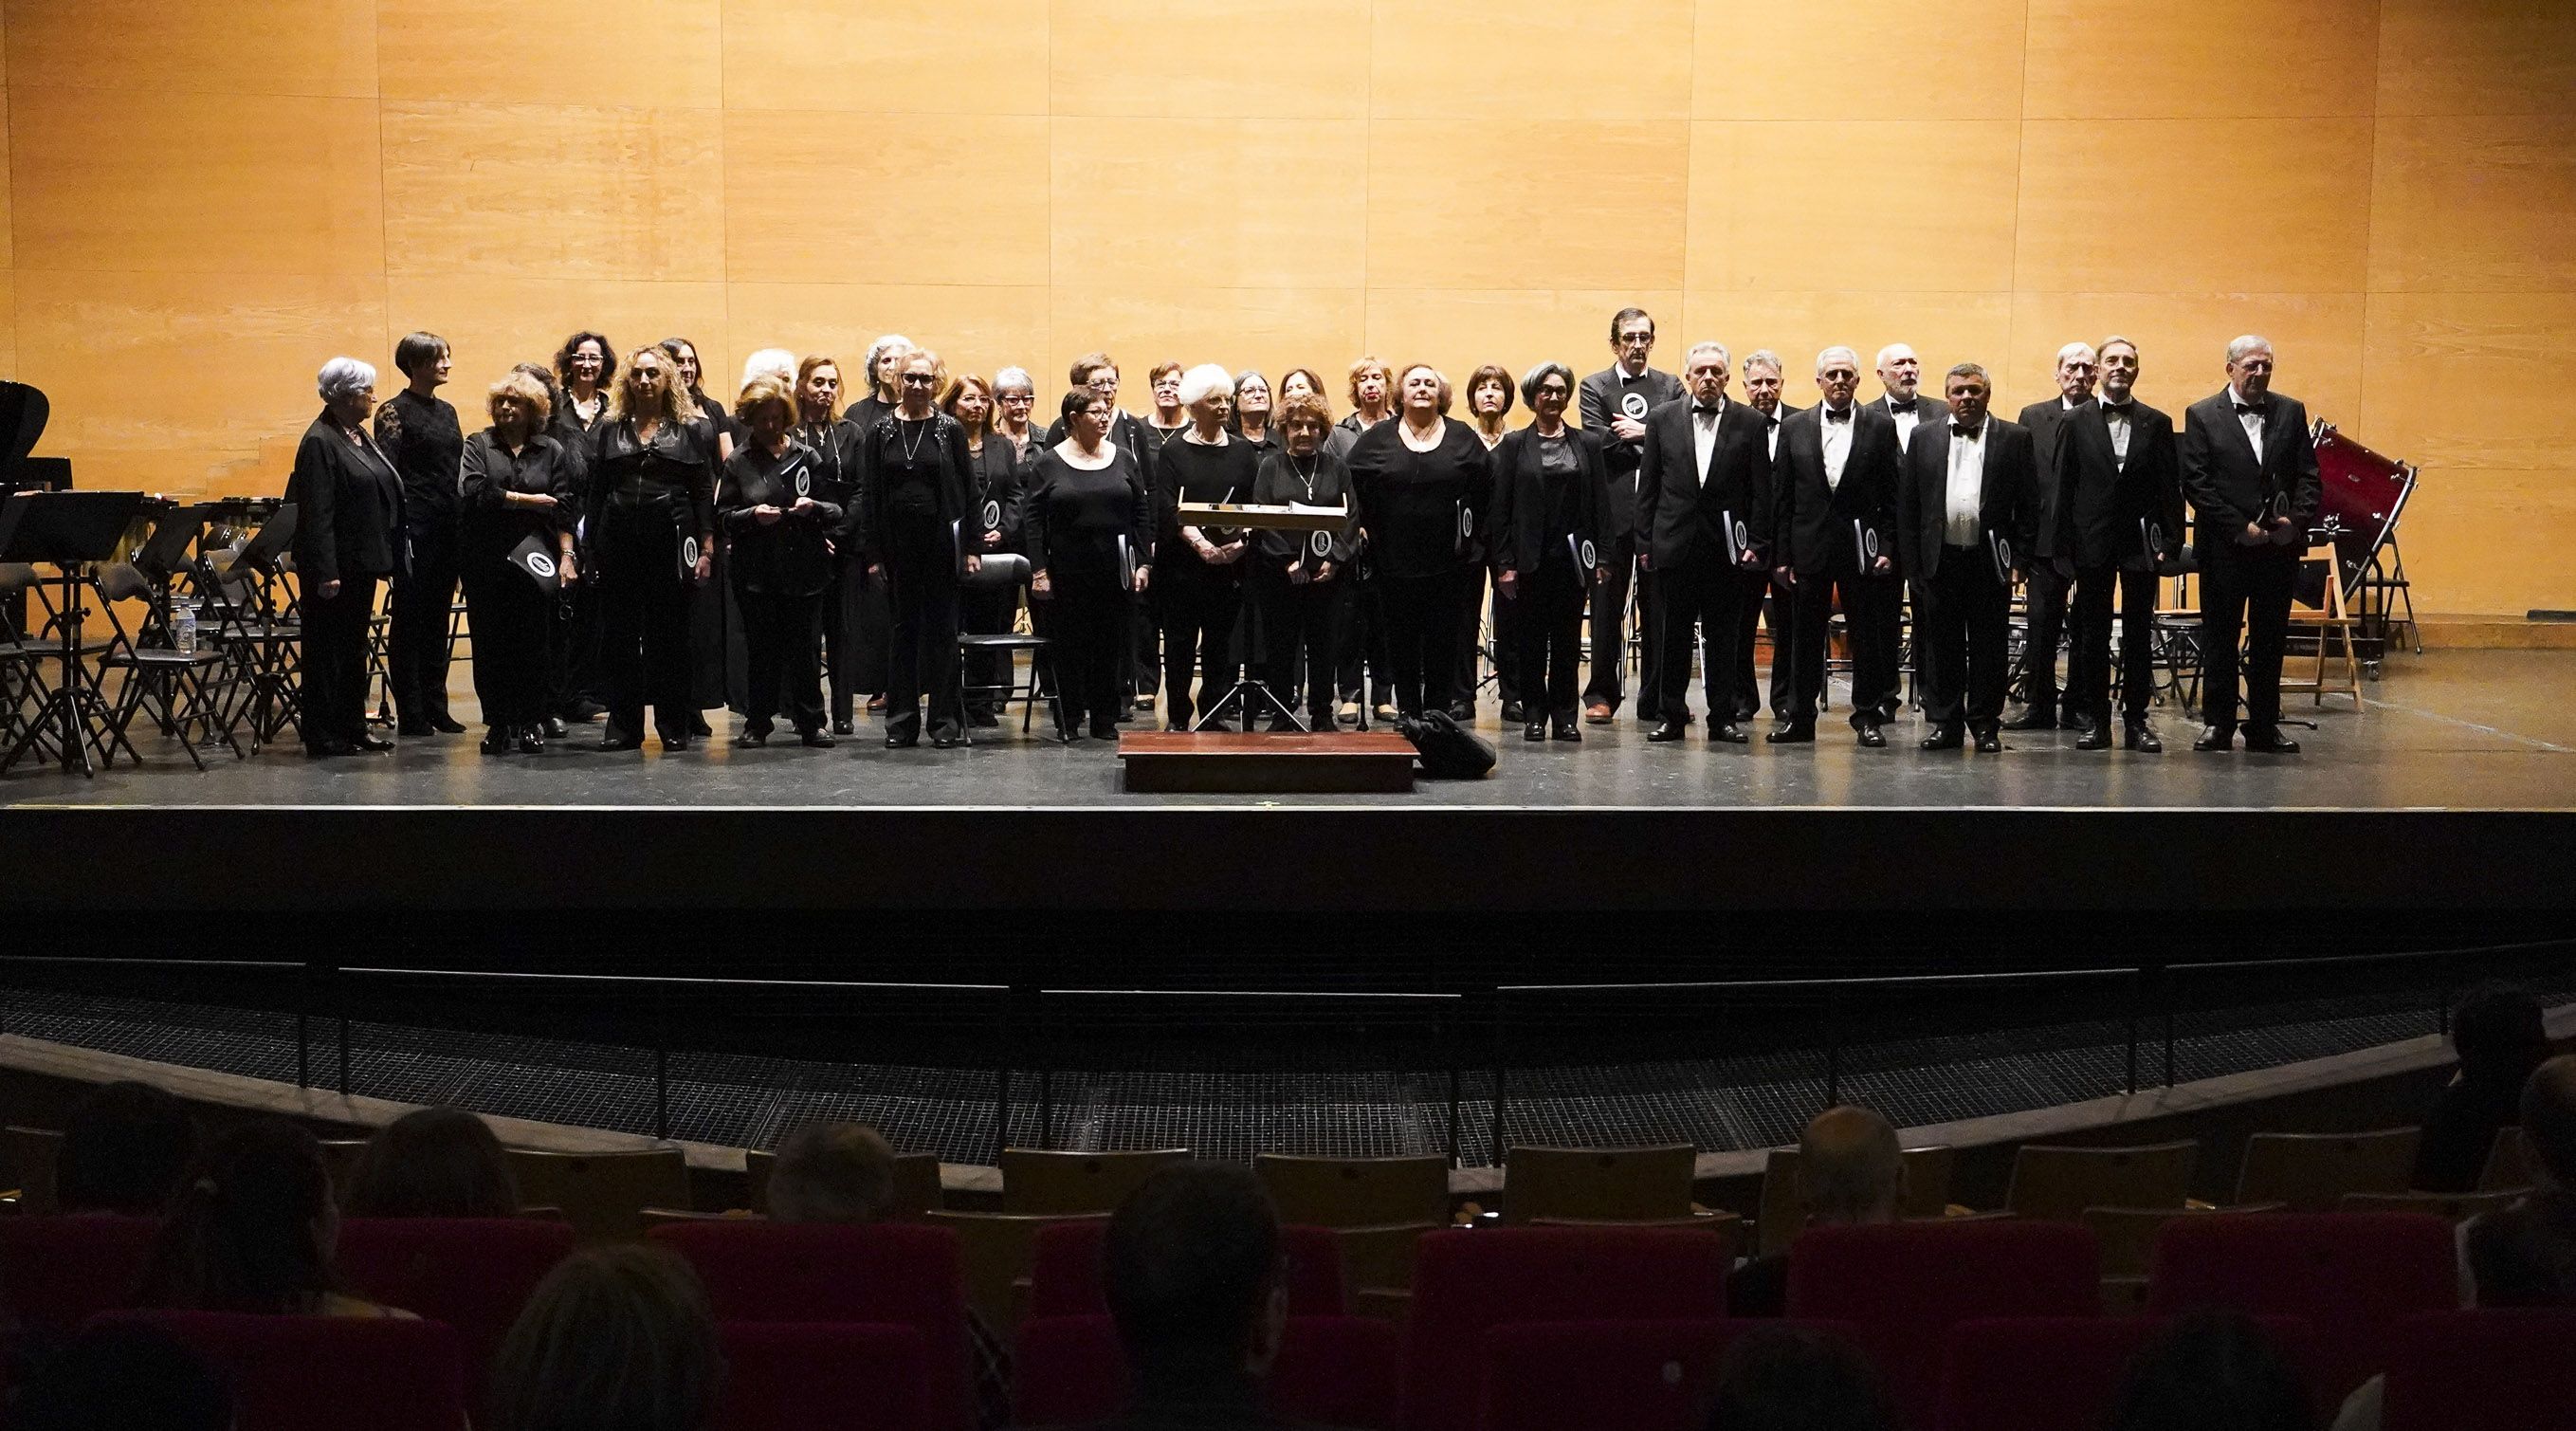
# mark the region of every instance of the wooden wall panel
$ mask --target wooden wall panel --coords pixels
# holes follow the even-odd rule
[[[785,347],[800,354],[827,353],[840,361],[849,400],[865,395],[863,371],[868,346],[883,333],[899,333],[938,352],[952,375],[972,371],[990,379],[1001,366],[1016,364],[1030,368],[1045,402],[1063,385],[1058,365],[1042,361],[1048,350],[1048,289],[1043,285],[886,286],[882,285],[737,283],[730,286],[729,323],[738,376],[740,359],[763,346]]]
[[[480,412],[483,390],[519,361],[549,363],[566,336],[585,329],[605,333],[622,357],[629,351],[671,336],[686,336],[701,347],[701,360],[716,372],[731,372],[724,285],[717,282],[600,281],[515,277],[486,274],[394,274],[386,284],[387,344],[381,353],[366,355],[381,367],[390,364],[391,339],[419,328],[447,337],[454,355],[452,401],[469,417]]]
[[[741,282],[932,284],[1023,283],[1042,281],[1047,259],[1047,120],[1012,116],[951,116],[935,121],[943,137],[935,142],[870,144],[857,140],[816,141],[813,130],[838,130],[851,116],[745,112],[726,114],[723,181],[729,278]]]
[[[16,317],[15,273],[6,269],[0,269],[0,379],[23,381],[19,370]],[[48,451],[56,450],[55,445],[48,443]]]
[[[2576,610],[2576,566],[2565,559],[2570,533],[2576,533],[2576,469],[2538,472],[2429,471],[2402,519],[2402,546],[2418,609],[2520,616],[2533,609]]]
[[[2277,389],[2305,401],[2312,415],[2361,432],[2365,299],[2360,294],[2266,294],[2070,293],[2025,291],[2014,296],[2013,348],[2008,371],[1998,375],[1998,388],[2014,393],[2016,405],[2038,400],[2052,390],[2056,350],[2072,340],[2096,343],[2116,332],[2140,348],[2140,398],[2180,419],[2182,408],[2223,386],[2225,345],[2246,332],[2260,333],[2276,344]]]
[[[469,101],[496,104],[621,105],[661,108],[718,108],[722,103],[722,0],[655,0],[607,7],[584,0],[388,0],[377,7],[382,95],[389,100]]]
[[[2367,374],[2362,413],[2349,427],[2367,443],[2389,454],[2433,469],[2576,470],[2576,435],[2563,420],[2533,420],[2561,406],[2556,394],[2571,332],[2576,332],[2576,292],[2457,294],[2385,294],[2372,297],[2367,326]]]
[[[2282,119],[2258,125],[2231,120],[2034,121],[2023,124],[2016,287],[2045,291],[2208,291],[2219,278],[2234,292],[2361,291],[2370,232],[2371,125],[2361,119]]]
[[[1692,118],[1704,120],[2018,119],[2022,116],[2023,56],[2028,17],[2025,0],[1956,0],[1935,10],[1910,0],[1850,0],[1831,9],[1743,0],[1699,0],[1691,41],[1695,58]]]
[[[0,87],[0,272],[15,267],[15,250],[10,191],[11,187],[6,181],[11,171],[9,160],[9,107],[7,90]]]
[[[791,6],[768,0],[736,0],[723,6],[724,106],[742,110],[855,111],[884,115],[987,114],[1042,115],[1048,113],[1048,0],[956,0],[934,7],[897,6],[878,0],[807,0]],[[939,124],[897,126],[921,142],[945,143]]]
[[[1276,288],[1345,284],[1361,267],[1367,229],[1366,186],[1351,181],[1367,169],[1368,126],[1358,121],[1092,119],[1066,118],[1053,121],[1048,199],[1052,281],[1090,286],[1127,286],[1147,295],[1167,286]],[[1137,183],[1136,155],[1153,153],[1170,183]]]
[[[1183,9],[1128,0],[1050,0],[1044,63],[1052,113],[1062,116],[1358,119],[1368,114],[1369,72],[1365,57],[1372,0],[1235,0]],[[996,35],[1000,53],[1012,50],[1010,37]]]
[[[1368,38],[1371,114],[1376,118],[1449,120],[1473,116],[1511,122],[1486,130],[1491,147],[1536,163],[1543,153],[1526,148],[1518,126],[1537,120],[1654,121],[1688,112],[1692,85],[1692,49],[1678,40],[1693,27],[1694,0],[1628,0],[1571,11],[1559,0],[1487,0],[1463,10],[1440,5],[1378,4]]]
[[[1843,289],[1877,292],[2007,289],[2012,284],[2014,192],[2019,173],[2017,125],[2005,122],[1808,121],[1791,123],[1696,123],[1691,126],[1688,286],[1694,290]]]
[[[1368,188],[1370,230],[1366,269],[1371,288],[1543,288],[1575,283],[1604,288],[1669,289],[1679,284],[1688,179],[1686,124],[1537,122],[1517,127],[1521,143],[1497,147],[1492,123],[1484,121],[1380,121],[1372,126]]]
[[[1451,415],[1466,417],[1464,385],[1476,367],[1497,362],[1518,378],[1540,361],[1562,361],[1580,377],[1607,367],[1611,360],[1608,337],[1611,316],[1626,306],[1642,306],[1657,319],[1658,345],[1651,361],[1658,367],[1677,370],[1680,364],[1682,305],[1679,292],[1581,289],[1497,290],[1377,290],[1369,294],[1366,349],[1393,365],[1427,360],[1443,370],[1458,391]],[[1350,406],[1340,385],[1346,368],[1324,370],[1336,386],[1334,401],[1337,414]],[[1527,419],[1527,409],[1515,406],[1515,421]]]
[[[2554,0],[2381,0],[2380,52],[2377,70],[2377,113],[2381,115],[2495,115],[2529,113],[2576,113],[2576,7]]]
[[[2576,289],[2576,133],[2576,113],[2564,115],[2392,118],[2379,120],[2370,241],[2370,287],[2379,291]]]
[[[1122,367],[1122,406],[1149,411],[1147,372],[1158,361],[1217,362],[1234,371],[1257,366],[1275,380],[1287,366],[1313,366],[1330,379],[1362,350],[1366,302],[1361,289],[1181,289],[1150,294],[1131,288],[1096,289],[1060,283],[1052,289],[1048,359],[1043,368],[1031,365],[1040,387],[1042,409],[1061,396],[1069,363],[1088,350],[1105,349]],[[1348,403],[1336,401],[1338,414]]]
[[[393,272],[715,281],[725,274],[721,116],[711,111],[411,102],[383,105],[386,266]]]
[[[2105,5],[2096,0],[2031,0],[2024,114],[2033,119],[2136,118],[2234,118],[2253,112],[2289,117],[2370,116],[2374,109],[2380,0],[2191,0],[2153,5]]]
[[[22,84],[10,88],[14,261],[20,268],[307,274],[380,274],[384,263],[379,146],[375,102],[357,99],[72,90]]]
[[[377,5],[370,0],[119,0],[7,0],[6,54],[10,71],[24,82],[63,87],[217,94],[373,97],[378,93]]]

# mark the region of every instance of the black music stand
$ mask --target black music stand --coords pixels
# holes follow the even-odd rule
[[[0,508],[0,561],[45,564],[57,568],[63,598],[55,614],[63,672],[24,731],[0,762],[2,775],[52,726],[63,770],[94,776],[99,766],[111,764],[118,747],[139,765],[139,755],[117,726],[84,660],[80,629],[86,612],[82,594],[91,564],[109,560],[145,501],[143,493],[59,491],[18,493]],[[89,754],[94,745],[100,758],[94,765]]]

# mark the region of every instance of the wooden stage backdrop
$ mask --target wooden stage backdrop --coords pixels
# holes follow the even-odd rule
[[[455,341],[461,409],[510,361],[541,356],[579,323],[630,345],[676,333],[696,338],[722,390],[755,346],[856,352],[886,329],[937,345],[960,370],[1026,362],[1050,404],[1071,356],[1105,342],[1137,387],[1156,358],[1334,369],[1363,351],[1466,371],[1483,360],[1603,365],[1608,313],[1635,301],[1663,318],[1665,367],[1697,336],[1787,354],[1795,401],[1821,344],[1912,341],[1931,365],[1986,361],[2011,405],[2045,396],[2057,345],[2119,329],[2144,345],[2147,399],[2172,409],[2217,387],[2222,343],[2249,328],[2278,340],[2284,387],[2370,444],[2431,469],[2406,531],[2420,604],[2451,613],[2576,607],[2576,411],[2563,365],[2576,327],[2576,7],[2556,0],[1967,0],[1812,7],[1787,0],[1203,0],[5,0],[6,204],[0,211],[0,367],[54,395],[52,450],[74,457],[84,484],[217,492],[278,490],[320,359],[347,350],[388,368],[394,337],[427,326]]]

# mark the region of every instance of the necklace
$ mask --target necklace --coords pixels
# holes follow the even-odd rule
[[[917,465],[917,452],[921,441],[934,424],[932,418],[912,419],[903,418],[897,413],[899,434],[904,439],[904,457],[907,465]]]
[[[1292,475],[1298,478],[1303,486],[1307,500],[1311,505],[1315,500],[1315,482],[1320,470],[1320,453],[1314,458],[1312,467],[1308,470],[1300,471],[1297,464],[1297,458],[1292,454],[1288,454],[1288,465]]]

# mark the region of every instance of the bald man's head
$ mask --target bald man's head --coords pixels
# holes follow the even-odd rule
[[[1811,1223],[1881,1223],[1895,1221],[1905,1193],[1905,1171],[1897,1133],[1885,1117],[1869,1109],[1847,1106],[1827,1110],[1811,1121],[1801,1138],[1798,1177],[1800,1199]]]
[[[2561,1190],[2576,1190],[2576,1055],[2560,1055],[2542,1062],[2526,1082],[2518,1105],[2521,1124],[2541,1172]]]

